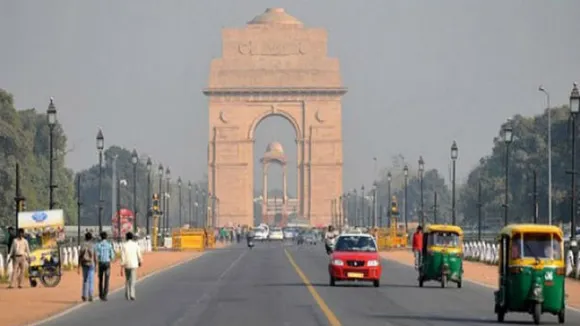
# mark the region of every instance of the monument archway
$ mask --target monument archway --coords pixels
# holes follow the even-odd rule
[[[212,59],[208,87],[202,91],[209,99],[208,187],[208,191],[220,199],[220,213],[213,225],[240,224],[251,225],[253,221],[253,196],[254,132],[260,122],[270,116],[275,115],[283,117],[293,126],[296,133],[297,163],[297,195],[299,202],[299,216],[308,220],[314,225],[325,225],[331,222],[330,202],[342,194],[343,158],[342,147],[341,98],[348,91],[342,85],[338,59],[327,57],[327,31],[319,28],[305,28],[301,22],[280,8],[271,8],[254,18],[243,28],[222,29],[222,58]]]

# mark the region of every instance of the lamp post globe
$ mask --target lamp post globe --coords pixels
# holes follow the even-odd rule
[[[96,138],[96,146],[98,151],[103,151],[104,149],[104,138],[103,134],[102,129],[99,129]]]
[[[390,171],[387,173],[387,181],[390,182],[392,181],[392,175]]]
[[[451,159],[453,160],[457,160],[458,156],[458,147],[456,141],[453,141],[451,148]]]
[[[53,127],[56,123],[57,111],[54,102],[54,100],[51,96],[47,112],[47,122],[50,127]]]
[[[578,114],[580,111],[580,92],[579,92],[577,83],[575,83],[574,82],[572,91],[570,97],[570,110],[571,114]]]
[[[133,149],[131,156],[131,160],[132,164],[136,165],[138,162],[138,155],[136,149]]]

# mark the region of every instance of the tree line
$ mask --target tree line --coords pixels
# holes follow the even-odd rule
[[[49,131],[46,112],[33,109],[16,109],[13,95],[0,88],[0,225],[13,225],[16,211],[15,193],[16,177],[16,164],[19,163],[21,195],[25,198],[25,210],[43,210],[49,207]],[[66,223],[72,225],[77,224],[77,178],[80,178],[81,225],[98,225],[98,220],[99,186],[98,188],[99,172],[98,163],[81,171],[76,172],[66,166],[65,162],[67,151],[67,138],[62,126],[57,122],[53,132],[53,161],[55,192],[55,208],[64,209]],[[113,183],[112,176],[113,158],[116,157],[116,171],[119,178],[127,181],[120,188],[121,207],[133,210],[133,165],[131,161],[131,150],[117,146],[112,146],[104,151],[102,175],[103,225],[110,225],[113,214],[112,205],[112,195]],[[146,163],[148,158],[141,157],[137,164],[137,190],[136,203],[139,225],[142,225],[147,212],[147,190],[148,184]],[[170,219],[176,226],[179,216],[179,189],[176,175],[170,181],[169,194]],[[185,224],[189,221],[188,179],[182,181],[182,217]],[[150,167],[152,192],[158,192],[158,166]],[[207,181],[201,180],[192,184],[192,189],[206,190]],[[166,180],[164,176],[164,190]]]

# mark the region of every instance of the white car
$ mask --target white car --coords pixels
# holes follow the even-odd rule
[[[284,235],[282,229],[280,228],[272,228],[271,230],[270,228],[269,239],[270,240],[282,240],[284,239]]]
[[[269,239],[268,238],[268,232],[263,228],[254,228],[253,231],[254,235],[254,239],[260,241]]]
[[[284,239],[293,239],[295,236],[295,230],[291,228],[287,228],[283,230]]]

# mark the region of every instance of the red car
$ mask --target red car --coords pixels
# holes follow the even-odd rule
[[[379,287],[382,270],[381,261],[374,238],[368,234],[342,234],[336,240],[334,247],[330,256],[329,268],[330,286],[335,286],[336,281],[365,281],[372,282],[375,287]]]

